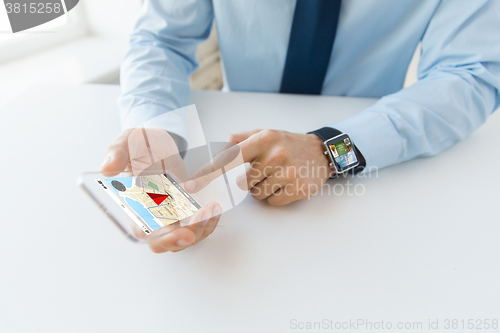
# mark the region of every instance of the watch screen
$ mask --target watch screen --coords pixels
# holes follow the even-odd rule
[[[329,146],[334,158],[336,163],[343,169],[353,164],[359,163],[354,152],[353,146],[349,138],[343,138],[336,142],[330,144]]]

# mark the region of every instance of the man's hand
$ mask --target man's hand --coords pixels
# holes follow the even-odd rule
[[[229,141],[240,146],[245,162],[250,162],[251,167],[247,172],[246,179],[247,185],[253,198],[260,200],[266,199],[272,205],[285,205],[297,200],[305,200],[318,191],[324,184],[331,174],[328,161],[323,152],[322,140],[313,134],[299,134],[278,130],[269,130],[256,130],[234,134],[229,137]]]
[[[231,135],[227,140],[238,145],[244,162],[249,162],[251,167],[247,172],[238,178],[238,185],[244,189],[249,189],[252,196],[258,200],[266,199],[272,205],[285,205],[297,200],[306,200],[320,189],[331,175],[332,171],[329,167],[329,163],[323,152],[322,140],[313,134],[297,134],[279,130],[254,130]],[[212,166],[208,165],[192,176],[190,181],[185,184],[186,190],[193,193],[198,191],[219,175],[215,172],[210,172],[216,169],[218,164],[226,165],[232,159],[226,157],[232,153],[218,154],[212,162]],[[226,172],[232,167],[226,167]],[[235,150],[231,147],[228,151]]]
[[[131,171],[134,176],[145,174],[168,172],[184,182],[187,176],[184,164],[173,139],[167,132],[159,128],[137,128],[124,130],[106,149],[103,163],[99,171],[107,176],[115,175],[123,171]],[[197,243],[205,238],[213,232],[219,220],[223,209],[216,203],[212,202],[198,210],[189,220],[189,225],[181,227],[179,221],[154,232],[166,233],[148,244],[151,250],[156,253],[160,253],[170,251],[177,252]],[[144,238],[143,232],[133,224],[131,228],[138,237]]]
[[[150,170],[165,171],[167,170],[181,180],[185,180],[186,174],[184,165],[174,140],[165,130],[158,128],[133,128],[124,130],[105,150],[104,159],[99,171],[111,176],[119,173],[123,171],[131,171],[134,176],[138,176]]]

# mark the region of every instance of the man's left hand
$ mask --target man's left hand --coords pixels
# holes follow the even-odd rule
[[[244,161],[250,163],[251,167],[247,172],[246,177],[240,177],[240,181],[246,182],[252,197],[258,200],[266,199],[272,205],[285,205],[297,200],[306,200],[321,188],[332,173],[322,145],[322,140],[314,134],[298,134],[280,130],[266,129],[268,130],[253,130],[230,135],[229,141],[240,146]]]

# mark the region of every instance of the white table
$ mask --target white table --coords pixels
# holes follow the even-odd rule
[[[283,207],[273,207],[248,197],[241,205],[225,214],[213,235],[198,245],[178,254],[154,255],[144,246],[136,245],[128,241],[74,182],[83,171],[95,171],[100,164],[103,149],[119,132],[116,100],[120,89],[115,86],[93,85],[75,86],[52,85],[33,87],[0,112],[1,181],[0,302],[0,332],[280,332],[297,331],[291,323],[331,320],[335,323],[368,319],[373,323],[421,322],[426,329],[430,320],[439,320],[441,331],[448,319],[500,319],[500,184],[498,144],[500,137],[500,115],[494,114],[483,127],[464,141],[436,157],[417,160],[381,170],[376,178],[350,180],[366,189],[364,195],[317,196],[312,200]],[[370,99],[295,96],[243,93],[192,92],[208,140],[223,140],[231,132],[255,128],[279,128],[302,133],[355,114],[373,103]],[[469,174],[465,165],[475,160],[486,168]]]

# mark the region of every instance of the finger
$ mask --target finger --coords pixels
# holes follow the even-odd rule
[[[203,235],[203,239],[209,236],[214,231],[217,226],[220,219],[221,215],[217,215],[213,217],[212,217],[207,224]]]
[[[265,167],[264,164],[259,161],[252,162],[247,170],[239,174],[236,179],[236,183],[239,188],[245,191],[249,190],[255,186],[260,182],[273,173],[273,167],[266,165]]]
[[[185,248],[193,246],[204,240],[206,238],[214,231],[217,225],[220,218],[220,215],[215,217],[210,218],[208,222],[203,231],[202,235],[198,237],[196,241],[192,244],[186,247],[179,249],[170,251],[173,252],[178,252],[184,250]]]
[[[279,175],[280,181],[283,182],[285,178],[284,168],[281,161],[275,158],[273,159],[267,159],[264,157],[263,161],[259,158],[255,161],[250,164],[250,168],[244,173],[238,175],[237,180],[237,184],[241,186],[243,182],[245,182],[249,190],[268,177],[275,175]],[[274,183],[278,180],[273,180],[272,183]]]
[[[196,171],[184,185],[187,192],[194,193],[202,189],[215,179],[222,175],[223,172],[227,172],[236,167],[244,164],[243,156],[238,145],[233,145],[232,147],[223,151],[218,154],[209,162]]]
[[[269,133],[274,133],[277,131],[271,131],[267,130],[258,132],[251,136],[246,140],[224,151],[223,154],[216,155],[212,161],[201,168],[191,176],[189,181],[184,184],[186,190],[191,193],[194,193],[202,189],[215,179],[219,177],[223,172],[227,172],[236,167],[247,162],[252,162],[264,153],[269,146],[260,144],[259,139],[260,134],[264,132],[264,138],[269,142]],[[237,148],[239,150],[237,158],[233,158],[233,157]],[[223,171],[217,167],[224,167]],[[232,161],[228,163],[229,159]]]
[[[181,223],[182,228],[176,229],[167,234],[151,241],[148,245],[153,253],[160,253],[171,251],[176,252],[184,249],[196,243],[199,236],[201,235],[204,225],[199,223],[205,210],[202,208],[195,213],[189,220],[189,224],[185,226]],[[184,230],[181,232],[178,230]]]
[[[161,253],[169,251],[173,252],[177,252],[198,243],[212,233],[216,226],[222,210],[219,204],[212,202],[206,206],[198,210],[192,217],[188,226],[177,229],[168,234],[150,242],[148,245],[153,253]]]
[[[181,226],[185,226],[191,229],[196,234],[197,238],[203,234],[205,228],[209,221],[213,216],[220,215],[222,211],[222,209],[218,203],[214,202],[211,202],[205,206],[201,208],[194,214],[186,220],[182,221]]]
[[[241,150],[243,157],[244,162],[251,162],[263,154],[263,152],[267,151],[270,147],[265,140],[261,141],[262,136],[266,137],[268,130],[264,131],[260,131],[251,136],[238,144]]]
[[[160,128],[152,127],[141,127],[133,130],[128,137],[128,147],[133,174],[138,175],[142,173],[157,170],[165,172],[171,165],[179,163],[181,159],[175,142],[168,132]]]
[[[155,253],[163,253],[169,251],[178,251],[184,249],[189,246],[196,242],[196,236],[193,231],[187,228],[179,228],[166,235],[159,238],[150,242],[148,245],[151,251]]]
[[[229,135],[229,136],[226,141],[227,141],[234,144],[238,144],[243,141],[247,139],[251,136],[263,130],[259,129],[253,129],[255,130],[245,131],[241,132]]]
[[[189,228],[195,235],[198,242],[203,233],[209,220],[212,216],[212,211],[214,203],[213,203],[201,208],[193,215],[191,217],[188,222],[187,228]]]
[[[283,187],[287,185],[287,180],[283,178],[277,178],[272,176],[265,179],[251,188],[250,193],[254,199],[258,200],[262,200],[267,198],[271,196]]]
[[[277,206],[286,205],[295,201],[299,200],[303,200],[307,198],[307,196],[301,194],[298,188],[294,185],[288,184],[277,191],[267,198],[270,205]]]
[[[129,161],[128,140],[128,136],[134,129],[129,129],[124,131],[105,149],[104,160],[100,168],[100,172],[105,173],[106,176],[111,176],[115,175],[120,172],[124,171],[128,165]]]
[[[274,171],[272,166],[268,165],[263,166],[265,165],[260,161],[256,161],[250,164],[250,168],[247,172],[246,175],[246,179],[249,190],[250,189],[255,186],[260,182],[264,180],[265,178],[270,176],[273,172]]]
[[[207,222],[205,226],[202,234],[197,239],[196,244],[198,243],[210,235],[215,229],[218,224],[222,212],[222,208],[217,204],[215,204],[212,209],[212,216]]]

